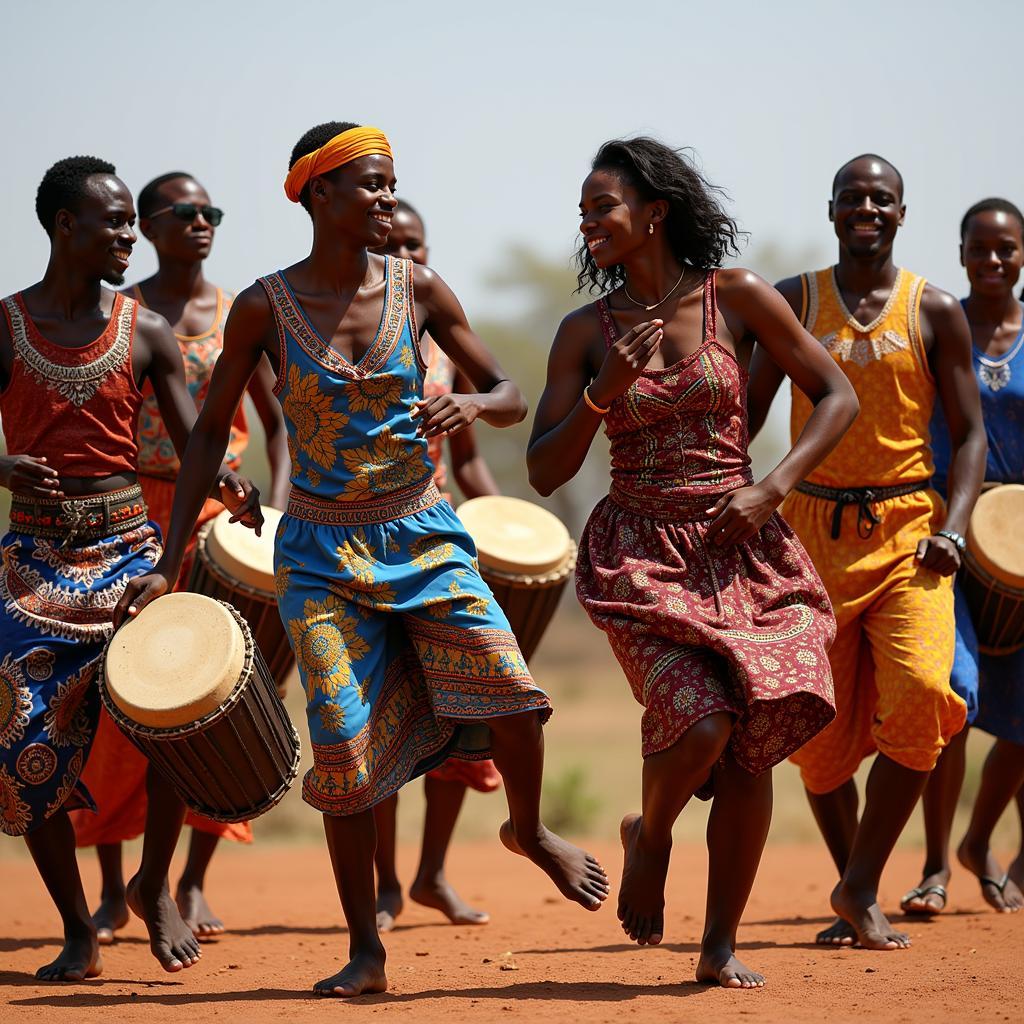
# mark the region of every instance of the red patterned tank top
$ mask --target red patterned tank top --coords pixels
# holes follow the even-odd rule
[[[138,304],[120,294],[116,295],[108,324],[100,336],[87,345],[71,348],[50,343],[37,329],[19,292],[2,300],[14,351],[10,381],[0,396],[0,411],[8,453],[44,458],[61,476],[91,478],[136,472],[138,450],[134,432],[143,397],[135,384],[131,356]]]
[[[612,499],[626,508],[658,519],[687,521],[694,510],[703,514],[709,498],[751,483],[746,404],[747,374],[732,354],[717,341],[716,329],[717,312],[714,271],[707,274],[704,287],[704,329],[701,347],[669,366],[644,371],[625,393],[614,401],[603,422],[610,441]],[[613,345],[619,336],[605,299],[595,303],[607,347]]]

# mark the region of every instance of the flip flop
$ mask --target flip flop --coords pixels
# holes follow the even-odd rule
[[[979,876],[979,883],[982,889],[983,899],[984,897],[984,887],[988,885],[993,887],[1005,901],[1005,887],[1009,878],[1008,872],[1003,875],[1002,880],[997,880],[990,876]],[[993,908],[998,910],[1000,908]]]
[[[901,900],[900,905],[902,912],[907,915],[932,916],[940,913],[945,909],[947,901],[947,892],[944,886],[938,885],[916,887],[907,892]],[[930,895],[938,896],[942,901],[942,907],[937,908],[926,905],[922,907],[912,907],[908,905],[911,901],[925,898]]]

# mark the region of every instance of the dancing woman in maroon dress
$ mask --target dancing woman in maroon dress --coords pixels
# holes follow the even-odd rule
[[[608,639],[644,712],[642,724],[643,813],[622,819],[625,860],[618,912],[624,931],[641,945],[661,942],[672,825],[692,794],[714,798],[708,830],[710,860],[707,917],[697,978],[735,988],[759,988],[765,980],[735,958],[736,929],[754,879],[770,822],[772,797],[770,769],[828,724],[834,715],[827,651],[836,629],[828,598],[809,559],[776,509],[786,495],[835,445],[858,412],[853,388],[770,285],[746,269],[716,270],[736,248],[737,228],[720,206],[716,190],[685,160],[663,144],[643,138],[603,145],[583,186],[579,284],[606,294],[565,318],[554,341],[528,456],[531,483],[545,495],[575,476],[602,421],[611,442],[612,489],[593,511],[582,539],[577,574],[577,596]],[[753,484],[747,448],[746,371],[755,337],[814,403],[815,411],[791,452],[764,480]]]

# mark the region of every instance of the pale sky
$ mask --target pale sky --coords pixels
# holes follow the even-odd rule
[[[6,157],[0,171],[7,212],[0,262],[0,291],[8,293],[40,277],[48,246],[34,215],[34,191],[47,165],[68,154],[89,153],[111,160],[134,192],[159,173],[180,168],[195,174],[227,213],[208,267],[212,280],[235,289],[305,254],[310,230],[305,213],[285,200],[282,187],[291,146],[309,126],[334,118],[378,125],[388,133],[395,149],[400,191],[427,215],[434,264],[474,314],[489,308],[485,274],[498,267],[509,242],[525,242],[554,259],[568,259],[576,235],[579,186],[601,141],[642,131],[697,150],[707,175],[730,191],[735,214],[752,238],[745,262],[758,270],[758,247],[773,241],[796,261],[828,263],[835,249],[825,212],[832,173],[843,160],[866,149],[882,152],[902,170],[907,184],[908,219],[897,241],[897,260],[958,294],[964,289],[956,252],[958,219],[969,203],[992,193],[1023,201],[1016,55],[1024,28],[1024,5],[1013,1],[730,2],[562,3],[544,0],[497,4],[432,1],[365,5],[319,0],[216,0],[122,5],[38,0],[6,5],[0,49],[0,77]],[[152,250],[141,239],[127,280],[136,280],[153,270]]]

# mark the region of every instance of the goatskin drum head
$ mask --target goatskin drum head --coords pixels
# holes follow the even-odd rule
[[[152,602],[116,632],[105,654],[105,675],[108,694],[124,715],[143,726],[168,728],[187,725],[220,708],[242,676],[246,652],[245,635],[224,604],[202,595],[183,592],[168,594]]]
[[[274,540],[282,515],[280,511],[263,505],[264,523],[259,538],[253,530],[236,523],[230,523],[230,513],[226,510],[213,519],[206,535],[206,553],[210,560],[229,577],[256,589],[266,592],[269,596],[274,597]]]
[[[517,498],[505,496],[483,496],[465,502],[458,508],[458,515],[477,546],[480,564],[501,572],[525,575],[542,575],[560,568],[569,556],[572,546],[568,530],[556,516],[536,504]]]
[[[970,554],[990,575],[1013,588],[1024,590],[1024,484],[1007,484],[992,488],[979,497],[970,521],[967,539]]]

